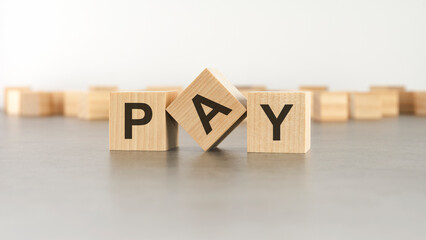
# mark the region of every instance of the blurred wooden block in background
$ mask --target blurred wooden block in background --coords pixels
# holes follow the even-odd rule
[[[301,91],[307,91],[311,92],[311,117],[313,117],[314,113],[315,106],[314,105],[314,93],[317,92],[321,92],[328,91],[328,86],[322,85],[303,85],[299,87],[300,92]]]
[[[35,91],[23,91],[25,92],[21,92],[21,115],[24,116],[48,116],[52,114],[52,105],[51,101],[52,97],[51,93],[47,92]]]
[[[181,86],[167,86],[155,85],[151,85],[153,86],[148,86],[144,89],[147,91],[177,91],[179,95],[183,90],[184,88]]]
[[[266,86],[262,85],[237,85],[236,87],[243,95],[243,96],[247,98],[248,97],[248,93],[254,91],[265,91],[267,90]]]
[[[108,91],[106,92],[118,91],[118,86],[111,85],[107,86],[109,85],[94,85],[89,87],[89,91]]]
[[[405,90],[405,86],[399,85],[401,86],[395,85],[385,85],[383,86],[370,86],[370,90],[373,92],[395,91],[398,93],[399,111],[399,113],[404,114],[413,114],[414,112],[414,94],[413,92],[409,92]],[[396,116],[393,114],[389,115],[392,116]]]
[[[314,110],[312,118],[316,121],[321,122],[343,122],[348,121],[349,117],[349,100],[348,93],[344,92],[314,92]]]
[[[396,90],[386,90],[384,91],[379,90],[375,91],[371,91],[374,93],[379,95],[381,99],[382,112],[382,116],[385,117],[395,117],[399,115],[399,92]]]
[[[51,110],[53,115],[63,115],[64,111],[64,92],[62,91],[56,91],[54,92],[50,92],[51,96]]]
[[[277,91],[271,92],[264,92],[252,92],[248,93],[248,103],[247,112],[248,116],[247,125],[247,151],[252,152],[296,153],[305,153],[309,151],[311,144],[311,118],[310,114],[311,92],[294,91],[282,92]]]
[[[400,114],[407,114],[411,115],[414,114],[414,101],[415,93],[411,91],[407,92],[405,91],[403,92],[399,92],[399,108]]]
[[[166,108],[168,112],[193,138],[205,151],[209,150],[215,147],[246,117],[246,99],[218,70],[207,68]]]
[[[324,85],[301,85],[299,88],[299,90],[303,91],[318,92],[328,91],[328,86]]]
[[[373,85],[371,86],[370,87],[370,91],[374,91],[372,92],[379,91],[393,91],[404,92],[405,90],[405,86],[399,85]]]
[[[5,87],[4,92],[4,110],[7,114],[14,115],[19,115],[21,112],[21,95],[20,93],[24,91],[31,91],[30,87],[22,86],[24,87]]]
[[[414,107],[415,115],[420,116],[426,116],[426,91],[423,91],[419,92],[415,92],[414,99]]]
[[[178,123],[166,112],[166,108],[178,95],[177,91],[155,91],[157,92],[143,91],[137,92],[112,92],[110,102],[109,140],[110,150],[136,150],[159,151],[165,151],[178,146]]]
[[[79,105],[78,117],[82,119],[89,120],[108,120],[109,116],[110,99],[110,95],[111,91],[105,90],[99,90],[86,92],[80,94]]]
[[[81,98],[84,92],[80,91],[66,91],[64,94],[64,116],[71,117],[77,117],[80,108],[80,104]]]
[[[350,108],[350,118],[357,120],[377,120],[382,118],[382,101],[380,95],[374,93],[368,92],[370,93],[351,93],[349,98]]]

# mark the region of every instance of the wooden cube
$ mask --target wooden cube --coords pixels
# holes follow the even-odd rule
[[[415,92],[414,103],[414,105],[415,115],[420,116],[426,116],[426,91],[421,91],[423,92]]]
[[[71,117],[77,117],[80,108],[80,104],[81,98],[84,92],[80,91],[66,91],[64,94],[64,116]]]
[[[64,92],[62,91],[56,91],[54,92],[50,92],[51,96],[51,110],[53,115],[63,115],[64,111]]]
[[[299,90],[304,91],[317,92],[328,91],[328,86],[322,85],[303,85],[299,87]]]
[[[406,91],[404,86],[400,86],[396,85],[392,86],[393,85],[390,85],[386,86],[371,86],[370,89],[373,92],[394,91],[398,92],[399,104],[399,113],[402,114],[413,114],[414,112],[414,93],[412,92],[408,92]],[[391,114],[392,117],[395,114]]]
[[[399,92],[396,90],[386,90],[382,91],[378,90],[377,91],[373,91],[374,93],[379,95],[381,99],[382,113],[383,117],[394,117],[399,115]]]
[[[91,120],[108,120],[109,116],[110,98],[110,91],[104,90],[100,91],[93,91],[85,92],[80,94],[79,105],[78,117],[82,119]]]
[[[266,86],[262,85],[240,85],[235,87],[247,98],[248,97],[248,93],[254,91],[265,91],[267,90]]]
[[[382,118],[382,101],[380,95],[371,92],[369,93],[351,93],[349,102],[350,104],[350,118],[358,120],[377,120]]]
[[[23,91],[25,92],[21,92],[21,115],[24,116],[47,116],[52,114],[51,101],[51,94],[47,92]]]
[[[392,85],[381,85],[383,86],[376,85],[372,85],[374,86],[370,86],[370,91],[390,91],[388,90],[402,92],[406,91],[404,86]]]
[[[300,86],[299,89],[301,91],[307,91],[311,92],[311,117],[315,116],[314,115],[314,111],[315,107],[314,102],[314,93],[317,92],[321,92],[328,91],[328,87],[327,86],[317,85],[303,85],[305,86]]]
[[[348,93],[344,92],[314,92],[314,107],[313,120],[320,122],[343,122],[348,121],[349,117],[349,102]]]
[[[220,143],[246,116],[246,99],[218,70],[207,68],[166,108],[170,114],[194,139],[205,151],[212,149]]]
[[[247,112],[248,116],[247,123],[247,152],[303,153],[308,152],[311,146],[311,118],[310,114],[311,92],[293,91],[287,91],[268,92],[252,92],[248,93],[248,105]]]
[[[109,137],[109,142],[110,150],[136,150],[159,151],[165,151],[178,146],[178,123],[166,112],[166,108],[177,96],[177,91],[159,91],[155,92],[145,91],[138,92],[112,92],[110,98]]]
[[[399,110],[400,114],[407,114],[409,115],[414,114],[414,101],[415,93],[410,91],[411,92],[402,91],[404,92],[399,92]]]
[[[183,90],[183,87],[181,86],[167,86],[155,85],[151,85],[153,86],[148,86],[144,89],[147,91],[177,91],[179,95]]]
[[[14,115],[19,115],[21,112],[21,96],[20,92],[26,91],[30,91],[30,87],[6,87],[4,90],[4,110],[7,114]]]
[[[118,91],[118,86],[109,85],[111,86],[105,85],[94,85],[89,87],[89,91],[108,91],[106,92]]]

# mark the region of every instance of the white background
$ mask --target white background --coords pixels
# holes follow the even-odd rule
[[[410,89],[426,89],[426,0],[336,0],[254,1],[244,0],[181,1],[67,0],[0,0],[0,87],[12,85],[30,85],[36,89],[86,89],[89,85],[102,84],[117,84],[123,89],[139,89],[149,85],[169,84],[178,85],[187,85],[206,67],[218,67],[234,84],[266,84],[269,88],[280,89],[296,88],[302,84],[327,84],[334,90],[367,90],[370,84],[404,84]]]

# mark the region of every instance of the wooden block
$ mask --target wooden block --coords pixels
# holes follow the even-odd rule
[[[166,112],[166,108],[177,96],[177,91],[140,91],[138,92],[112,92],[110,98],[110,105],[109,130],[110,136],[109,138],[110,150],[136,150],[159,151],[164,151],[178,146],[178,123]]]
[[[51,94],[47,92],[31,91],[23,91],[25,92],[21,92],[21,115],[24,116],[47,116],[52,114],[52,106],[51,99],[52,95]]]
[[[4,110],[7,114],[14,115],[19,115],[21,111],[21,106],[20,102],[21,100],[21,96],[20,92],[25,91],[30,91],[30,87],[6,87],[4,90]]]
[[[399,92],[399,108],[400,114],[410,114],[408,115],[414,114],[414,99],[415,93],[413,92],[402,91],[404,92]]]
[[[177,91],[179,95],[183,90],[184,88],[181,86],[167,86],[153,85],[151,86],[147,86],[145,90],[148,91]]]
[[[111,86],[105,85],[94,85],[96,86],[91,86],[89,87],[89,91],[108,91],[106,92],[118,91],[118,86],[109,85]]]
[[[310,114],[311,92],[295,91],[276,91],[272,92],[267,91],[263,92],[250,92],[248,95],[248,105],[247,112],[248,116],[247,125],[247,152],[295,153],[305,153],[309,151],[311,144],[311,118]]]
[[[378,91],[374,91],[374,93],[379,95],[381,99],[382,113],[383,117],[394,117],[399,115],[399,92],[395,90],[387,90],[383,91],[377,90]]]
[[[105,90],[99,91],[93,91],[85,92],[80,94],[79,107],[78,117],[82,119],[91,120],[108,120],[109,116],[110,98],[110,91]]]
[[[51,96],[51,110],[53,115],[63,115],[64,111],[64,93],[65,92],[61,91],[50,92]]]
[[[243,94],[243,96],[247,98],[248,97],[248,93],[254,91],[265,91],[267,90],[266,86],[262,85],[240,85],[235,87]]]
[[[344,92],[314,92],[314,107],[313,120],[320,122],[343,122],[348,121],[349,117],[349,104],[348,93]]]
[[[236,87],[239,91],[246,90],[261,91],[265,91],[267,89],[265,85],[236,85]]]
[[[64,93],[64,116],[71,117],[77,117],[80,107],[81,96],[82,96],[84,92],[80,91],[68,91]]]
[[[414,112],[414,93],[412,92],[408,92],[406,91],[404,86],[400,86],[396,85],[392,86],[393,85],[390,85],[386,86],[370,86],[370,91],[374,92],[394,91],[398,92],[399,104],[399,113],[404,114],[413,114]],[[390,116],[394,116],[393,114]]]
[[[375,85],[371,86],[370,87],[370,91],[390,91],[388,90],[402,92],[406,91],[404,86],[393,85],[383,85],[381,86]]]
[[[314,101],[314,94],[315,92],[319,92],[328,91],[328,87],[327,86],[315,85],[303,85],[305,86],[300,86],[299,89],[301,91],[307,91],[311,92],[311,117],[315,116],[314,115],[314,108],[315,110]]]
[[[166,108],[170,114],[195,140],[205,151],[209,150],[217,146],[246,116],[246,99],[218,70],[207,68]]]
[[[426,91],[421,91],[423,92],[415,92],[414,99],[414,105],[415,115],[420,116],[426,116]]]
[[[236,88],[241,92],[243,96],[247,99],[248,95],[249,92],[258,91],[265,91],[267,90],[266,86],[262,85],[237,85]],[[245,119],[244,118],[243,123],[246,123],[247,119]]]
[[[371,92],[369,93],[351,93],[349,103],[350,101],[350,118],[358,120],[377,120],[382,118],[382,101],[380,95]]]
[[[322,85],[303,85],[299,87],[299,90],[304,91],[316,92],[320,91],[320,92],[324,91],[328,91],[328,86]]]
[[[21,106],[22,92],[21,90],[13,89],[9,89],[6,93],[6,110],[7,114],[12,115],[20,115],[22,111]]]

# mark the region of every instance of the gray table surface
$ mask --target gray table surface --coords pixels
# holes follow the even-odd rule
[[[390,118],[375,122],[352,121],[340,124],[312,124],[312,150],[307,154],[272,154],[246,153],[246,124],[241,124],[215,151],[205,152],[180,128],[180,149],[167,152],[108,151],[108,123],[104,121],[86,121],[63,117],[41,118],[20,118],[0,115],[0,239],[248,239],[426,239],[426,118],[408,117]]]

